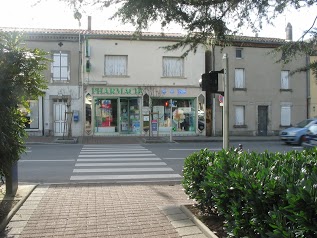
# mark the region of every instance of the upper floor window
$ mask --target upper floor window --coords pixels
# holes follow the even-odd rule
[[[184,77],[184,58],[180,57],[163,57],[163,77]]]
[[[245,74],[244,69],[235,69],[235,88],[245,88]]]
[[[58,53],[53,53],[53,61],[51,65],[52,79],[56,81],[65,81],[70,80],[69,60],[69,55],[68,53],[60,52]]]
[[[128,56],[126,55],[105,55],[105,75],[108,76],[127,76],[128,58]]]
[[[289,71],[281,71],[281,89],[289,89]]]
[[[238,59],[242,59],[243,57],[243,49],[241,48],[236,48],[236,58]]]

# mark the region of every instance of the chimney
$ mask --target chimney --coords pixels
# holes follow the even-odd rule
[[[292,26],[289,22],[286,27],[286,41],[292,41]]]
[[[88,16],[88,30],[91,31],[91,16]]]

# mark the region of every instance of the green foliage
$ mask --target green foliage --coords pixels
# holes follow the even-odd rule
[[[185,50],[184,57],[191,51],[195,51],[199,45],[204,45],[209,47],[211,45],[228,45],[230,41],[230,35],[234,35],[238,33],[242,33],[241,30],[248,28],[255,32],[259,32],[262,28],[263,23],[273,24],[275,18],[284,12],[292,8],[297,9],[308,8],[316,5],[316,1],[306,0],[300,1],[294,0],[260,1],[246,0],[248,1],[231,0],[146,0],[59,0],[65,2],[75,9],[76,16],[88,5],[94,5],[102,8],[116,6],[118,10],[114,14],[111,19],[118,18],[123,24],[131,23],[135,26],[137,34],[135,35],[140,35],[142,30],[147,30],[150,25],[155,22],[160,22],[162,29],[173,23],[179,24],[186,33],[185,37],[175,44],[167,47],[162,47],[168,50],[173,50],[182,48]],[[301,38],[296,42],[291,42],[279,48],[277,52],[282,51],[280,62],[287,62],[293,59],[298,54],[304,54],[316,50],[316,45],[317,29],[313,28],[315,23],[313,21]],[[293,73],[312,69],[317,79],[317,72],[316,62],[313,62],[307,66],[299,66],[299,69]],[[304,42],[304,36],[309,36],[309,40]]]
[[[186,158],[184,166],[184,176],[183,185],[186,193],[197,202],[204,211],[212,211],[225,218],[226,224],[226,230],[229,236],[236,237],[317,237],[317,149],[300,152],[293,151],[284,154],[266,152],[259,154],[255,153],[239,152],[232,150],[227,151],[211,152],[205,149]]]
[[[38,96],[43,95],[46,88],[46,82],[43,75],[40,73],[47,68],[47,60],[45,57],[46,53],[38,49],[28,49],[22,46],[22,36],[17,33],[1,33],[0,34],[0,119],[1,122],[0,127],[0,174],[6,176],[7,176],[12,164],[18,160],[21,153],[25,152],[24,139],[26,135],[24,128],[26,120],[18,109],[19,103],[29,110],[27,99],[37,98]]]

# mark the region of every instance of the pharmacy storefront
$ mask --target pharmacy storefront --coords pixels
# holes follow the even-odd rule
[[[153,122],[156,126],[152,128],[157,134],[162,135],[170,133],[170,130],[180,135],[192,135],[198,133],[197,124],[198,98],[202,93],[200,88],[189,88],[133,87],[101,87],[97,86],[88,88],[85,95],[85,135],[143,135],[148,134]]]

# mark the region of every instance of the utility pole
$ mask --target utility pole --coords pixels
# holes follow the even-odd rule
[[[205,114],[206,120],[206,136],[209,136],[209,138],[212,134],[212,94],[210,90],[206,90],[206,110]],[[212,72],[212,54],[211,50],[206,50],[205,53],[205,74],[208,74],[211,70]]]
[[[223,60],[224,80],[224,96],[223,115],[223,149],[227,150],[229,147],[229,83],[228,64],[228,56],[226,52],[223,56],[222,60]]]

